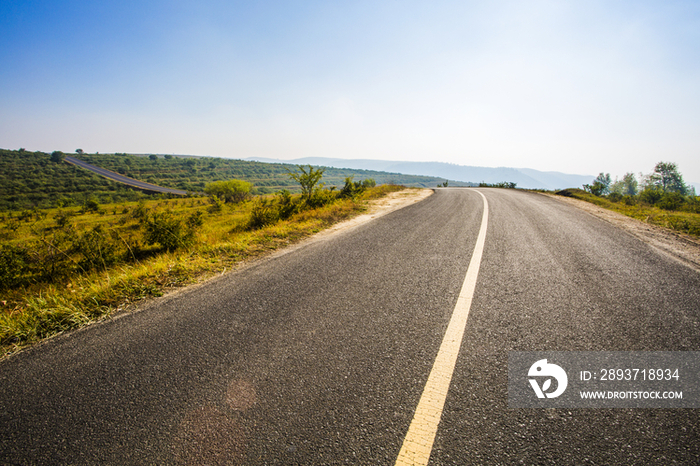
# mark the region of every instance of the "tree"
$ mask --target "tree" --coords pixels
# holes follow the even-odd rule
[[[78,154],[82,154],[84,153],[83,149],[79,148],[74,151]]]
[[[60,163],[64,160],[65,156],[62,152],[58,151],[53,151],[55,152],[52,152],[50,160],[56,163]]]
[[[217,181],[209,183],[205,186],[204,190],[209,196],[214,196],[227,202],[240,202],[246,199],[250,193],[252,189],[251,183],[245,181],[233,179],[234,180],[221,181]]]
[[[594,181],[592,185],[583,185],[584,189],[585,190],[597,196],[608,194],[610,192],[611,178],[610,174],[605,174],[601,172],[598,176]]]
[[[149,159],[153,161],[157,161],[158,157],[156,154],[150,154],[149,157]]]
[[[651,184],[656,186],[664,192],[676,192],[682,194],[686,194],[687,188],[683,180],[682,176],[679,172],[675,163],[658,162],[655,167],[654,172],[649,176]]]
[[[621,180],[616,180],[609,188],[610,193],[617,193],[621,195],[628,195],[633,196],[637,194],[638,183],[633,173],[627,172]]]
[[[302,196],[307,204],[311,197],[316,186],[319,190],[323,186],[323,182],[319,184],[324,172],[324,169],[314,169],[312,165],[308,165],[308,172],[302,164],[297,166],[301,173],[287,171],[289,176],[300,184],[302,191]]]
[[[638,183],[636,179],[634,173],[628,172],[623,176],[622,183],[622,195],[628,195],[633,196],[637,194],[638,187]]]

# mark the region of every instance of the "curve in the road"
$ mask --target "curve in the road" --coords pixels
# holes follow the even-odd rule
[[[473,189],[440,189],[425,200],[378,218],[153,302],[142,310],[63,336],[0,361],[0,464],[247,464],[357,464],[390,465],[395,463],[459,297],[483,219],[483,200]],[[700,418],[694,409],[512,409],[508,400],[508,353],[523,351],[699,351],[700,339],[700,275],[613,226],[561,202],[536,193],[480,188],[488,201],[488,232],[468,319],[429,460],[431,465],[524,464],[578,465],[583,464],[700,464]]]
[[[149,183],[144,182],[130,178],[109,170],[99,167],[93,165],[76,158],[68,156],[65,156],[65,161],[71,164],[90,171],[113,181],[133,187],[142,190],[168,194],[187,195],[187,191],[163,187]]]

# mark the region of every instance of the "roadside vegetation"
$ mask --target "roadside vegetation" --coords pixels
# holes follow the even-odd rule
[[[0,212],[0,354],[5,354],[64,331],[77,328],[110,315],[145,298],[162,295],[166,290],[196,282],[231,269],[239,262],[295,242],[366,209],[366,201],[403,188],[395,185],[377,185],[371,178],[356,182],[349,176],[341,189],[325,187],[321,181],[324,170],[308,166],[286,173],[304,192],[295,194],[285,189],[270,195],[253,195],[253,184],[235,179],[208,183],[202,188],[208,195],[175,198],[143,199],[105,204],[93,200],[82,205]]]
[[[82,206],[90,200],[103,204],[131,201],[161,199],[164,195],[143,193],[64,162],[66,155],[70,155],[93,165],[110,170],[131,178],[165,187],[201,194],[209,183],[217,181],[227,182],[233,180],[250,183],[252,195],[269,194],[285,189],[293,193],[300,193],[300,185],[286,174],[294,165],[275,163],[268,163],[209,157],[185,157],[168,155],[98,154],[88,154],[78,148],[73,154],[65,154],[59,151],[50,153],[0,149],[0,210],[45,209],[57,207]],[[395,184],[418,187],[433,187],[438,179],[430,176],[419,176],[363,170],[324,168],[324,180],[327,185],[342,189],[346,177],[354,177],[358,180],[372,178],[379,184]]]
[[[583,200],[648,223],[668,228],[700,238],[700,198],[696,194],[694,188],[686,185],[675,163],[659,162],[654,168],[653,172],[647,175],[639,174],[639,179],[632,173],[628,173],[620,180],[612,181],[610,174],[600,173],[591,185],[584,185],[582,190],[573,188],[560,191],[555,194]]]

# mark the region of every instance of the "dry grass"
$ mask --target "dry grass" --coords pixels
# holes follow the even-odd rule
[[[367,190],[359,199],[338,200],[326,206],[297,213],[287,220],[256,230],[246,229],[252,202],[235,205],[225,205],[220,212],[209,212],[206,198],[152,201],[141,205],[152,213],[169,210],[175,215],[185,218],[197,211],[205,212],[195,243],[187,248],[172,252],[161,251],[156,247],[139,243],[142,220],[133,216],[139,204],[131,203],[103,206],[100,213],[79,213],[77,208],[62,210],[71,214],[70,221],[77,235],[99,226],[116,232],[114,238],[130,237],[123,244],[138,243],[138,251],[124,250],[130,259],[100,270],[78,271],[48,282],[38,281],[0,292],[0,354],[4,355],[62,332],[80,327],[131,308],[141,300],[162,295],[172,289],[199,282],[232,269],[236,264],[297,242],[338,222],[359,214],[366,209],[366,201],[402,189],[396,186],[384,185]],[[61,214],[57,208],[36,213],[29,219],[18,220],[16,214],[1,219],[0,230],[0,244],[42,244],[40,236],[49,237]]]
[[[658,207],[638,202],[633,205],[628,205],[624,202],[613,202],[606,198],[596,196],[578,189],[569,189],[556,193],[558,194],[579,199],[622,214],[650,224],[666,228],[697,237],[700,237],[700,214],[695,212],[663,210]]]

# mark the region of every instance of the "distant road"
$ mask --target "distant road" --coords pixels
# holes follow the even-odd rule
[[[0,464],[19,465],[395,465],[458,301],[479,235],[487,198],[488,227],[468,318],[428,465],[673,465],[700,464],[700,413],[694,409],[513,409],[508,406],[508,360],[510,351],[696,351],[700,349],[700,275],[612,225],[556,199],[517,190],[481,189],[440,189],[427,199],[365,223],[154,301],[135,312],[56,338],[0,361]]]
[[[65,161],[72,164],[88,170],[111,180],[133,187],[144,190],[161,193],[165,193],[183,195],[187,195],[186,191],[168,188],[140,181],[124,176],[112,171],[89,164],[81,160],[69,156],[65,156]]]

